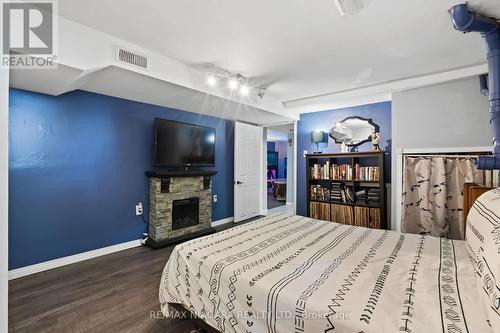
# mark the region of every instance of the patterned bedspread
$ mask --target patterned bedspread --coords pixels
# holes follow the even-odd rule
[[[479,301],[473,266],[464,242],[344,225],[297,216],[277,214],[256,221],[178,245],[172,253],[162,275],[160,287],[160,300],[163,313],[168,316],[168,303],[181,303],[212,326],[223,332],[278,332],[282,333],[299,332],[470,332],[484,333],[492,331],[486,319],[483,306]]]

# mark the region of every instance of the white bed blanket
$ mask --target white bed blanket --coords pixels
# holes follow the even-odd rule
[[[461,332],[484,333],[491,332],[482,304],[479,300],[472,260],[469,256],[463,241],[458,241],[349,226],[302,217],[277,214],[211,235],[186,242],[175,247],[165,268],[160,282],[160,301],[164,315],[169,315],[168,303],[181,303],[212,326],[223,332],[283,333],[298,332]]]

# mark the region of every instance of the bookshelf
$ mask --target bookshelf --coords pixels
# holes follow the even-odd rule
[[[365,152],[321,154],[306,154],[307,200],[307,212],[309,217],[352,225],[383,229],[387,229],[386,216],[386,202],[384,172],[384,151],[379,151]]]

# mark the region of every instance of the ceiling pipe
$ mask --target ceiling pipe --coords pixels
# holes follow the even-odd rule
[[[490,116],[490,122],[493,132],[493,141],[494,145],[493,156],[480,156],[478,159],[478,168],[487,170],[500,169],[500,25],[496,20],[480,16],[469,11],[466,4],[461,4],[453,7],[450,12],[455,29],[464,33],[473,32],[480,32],[485,41],[487,52],[489,75],[489,86]]]

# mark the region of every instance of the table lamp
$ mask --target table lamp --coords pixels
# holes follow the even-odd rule
[[[322,153],[319,147],[321,143],[326,143],[328,142],[328,138],[327,134],[323,131],[319,130],[316,130],[311,132],[311,142],[315,143],[316,145],[316,152],[313,153]]]

